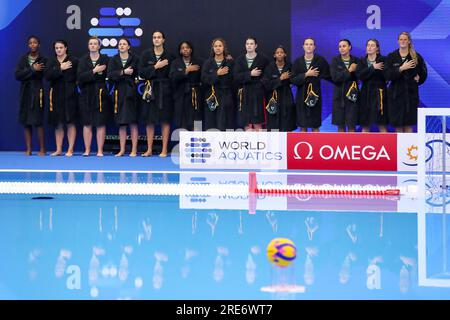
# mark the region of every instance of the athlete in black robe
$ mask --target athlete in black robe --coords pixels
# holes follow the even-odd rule
[[[187,67],[182,57],[179,57],[172,62],[169,76],[173,83],[174,91],[174,123],[176,127],[189,130],[193,130],[194,126],[194,121],[201,121],[203,113],[203,98],[201,90],[201,70],[186,73],[186,69]],[[197,66],[201,66],[202,62],[194,57],[192,57],[189,65]]]
[[[254,59],[250,67],[248,66],[247,59],[245,54],[237,58],[234,65],[233,76],[238,86],[238,97],[237,101],[238,121],[238,125],[242,127],[249,127],[252,125],[260,125],[266,123],[265,110],[265,92],[262,80],[264,74],[264,70],[268,63],[268,59],[259,52]],[[261,71],[260,76],[252,76],[251,73],[255,68]]]
[[[297,126],[303,129],[312,128],[318,131],[322,123],[322,105],[321,82],[322,79],[329,80],[331,79],[328,62],[321,55],[314,54],[309,70],[317,68],[320,74],[316,77],[305,77],[305,74],[308,70],[304,56],[297,58],[293,64],[292,71],[291,82],[297,86],[296,101],[296,112]],[[308,94],[311,90],[319,97],[315,105],[310,107],[305,104],[305,100]]]
[[[291,88],[290,80],[289,78],[282,80],[280,78],[281,74],[286,72],[290,72],[292,67],[290,62],[285,61],[285,63],[281,71],[279,69],[275,61],[272,61],[265,69],[263,82],[267,90],[268,94],[266,100],[266,104],[269,103],[272,96],[277,101],[278,109],[274,115],[267,112],[267,124],[266,126],[267,130],[278,130],[284,132],[291,131],[296,128],[295,105]]]
[[[137,98],[138,98],[136,86],[136,81],[138,74],[138,57],[130,52],[128,58],[124,66],[119,54],[116,55],[109,60],[108,71],[108,78],[112,83],[113,87],[112,96],[114,121],[118,126],[122,126],[132,124],[137,124],[138,118]],[[130,76],[122,72],[128,68],[132,68],[133,72]]]
[[[146,124],[150,124],[154,125],[162,122],[171,123],[173,119],[173,91],[170,79],[169,80],[170,65],[175,58],[172,54],[164,50],[161,56],[157,59],[153,49],[151,49],[143,52],[140,58],[139,71],[140,77],[151,82],[153,96],[150,102],[144,101],[142,109],[141,119]],[[165,60],[166,58],[169,62],[169,64],[159,69],[155,69],[154,65],[159,61]]]
[[[120,53],[116,55],[109,60],[108,71],[108,79],[112,82],[113,88],[113,109],[114,121],[119,127],[120,151],[115,156],[123,156],[125,152],[126,142],[126,126],[129,125],[131,133],[132,149],[129,156],[137,156],[138,122],[138,110],[137,101],[138,97],[137,90],[138,64],[138,57],[128,51],[128,59],[122,60]],[[124,71],[132,69],[132,73],[128,74]],[[119,48],[123,40],[119,40]]]
[[[68,148],[65,156],[72,156],[76,137],[76,127],[78,120],[78,91],[76,82],[78,61],[76,57],[67,54],[66,57],[60,62],[56,57],[49,59],[48,65],[45,71],[45,79],[50,82],[48,118],[50,125],[55,128],[56,151],[51,155],[56,156],[62,154],[62,150],[64,134],[64,126],[67,126]],[[62,69],[65,64],[72,65],[66,69]]]
[[[108,55],[99,54],[98,59],[93,61],[89,53],[79,60],[77,78],[80,91],[79,98],[80,122],[83,127],[83,133],[85,148],[84,156],[88,156],[90,152],[92,137],[92,127],[96,127],[97,133],[97,156],[103,156],[103,148],[106,131],[106,126],[110,119],[112,112],[110,95],[106,84],[107,68],[109,61]],[[97,71],[98,68],[106,68],[102,71]],[[94,41],[98,41],[96,38]]]
[[[378,69],[374,69],[373,65],[369,65],[367,55],[366,57],[361,58],[356,70],[356,76],[362,83],[360,91],[360,96],[358,100],[359,108],[359,123],[363,128],[364,131],[369,131],[371,125],[376,125],[380,127],[380,131],[385,131],[387,122],[387,103],[386,82],[383,71]],[[378,54],[374,62],[372,63],[385,63],[385,57]]]
[[[26,155],[31,155],[32,151],[32,126],[36,126],[40,147],[39,155],[45,155],[46,151],[45,147],[43,122],[45,101],[45,95],[43,83],[43,71],[48,60],[39,54],[39,38],[32,36],[28,38],[28,45],[30,52],[20,57],[15,69],[15,79],[21,82],[19,98],[19,123],[24,126],[24,131],[26,146]]]
[[[140,57],[139,72],[140,77],[144,79],[146,84],[146,93],[144,94],[147,98],[142,101],[142,105],[141,120],[146,124],[147,142],[147,151],[141,156],[151,156],[153,151],[154,125],[161,124],[162,142],[162,150],[159,156],[166,157],[168,153],[168,145],[170,133],[170,125],[173,120],[173,91],[172,84],[169,78],[170,66],[175,57],[163,47],[164,37],[162,33],[158,31],[153,33],[153,41],[154,47],[143,52]],[[160,56],[156,57],[155,50],[162,50]],[[161,68],[159,64],[164,64]]]
[[[398,130],[403,129],[408,132],[412,132],[412,126],[417,125],[417,109],[420,103],[419,96],[419,86],[423,84],[427,78],[427,67],[421,55],[417,53],[417,62],[414,68],[402,71],[400,71],[400,67],[405,63],[413,59],[410,52],[403,60],[398,49],[388,55],[385,67],[385,78],[391,83],[388,87],[388,122]],[[419,76],[418,82],[413,78]]]
[[[219,66],[213,56],[205,61],[202,67],[202,71],[201,80],[205,87],[205,91],[204,98],[207,99],[214,93],[217,99],[218,105],[215,110],[211,110],[207,105],[204,107],[205,111],[204,115],[205,125],[205,130],[216,129],[223,131],[227,129],[231,129],[231,125],[234,121],[233,84],[233,69],[234,61],[231,59],[223,59]],[[218,75],[217,72],[219,68],[223,68],[228,67],[228,73],[223,75]]]
[[[359,64],[359,59],[351,55],[349,56],[348,67],[344,62],[341,55],[333,57],[330,67],[331,77],[334,84],[332,103],[332,124],[337,125],[340,131],[345,132],[347,127],[349,131],[355,131],[355,128],[358,123],[359,107],[358,103],[359,93],[359,89],[356,76],[355,71],[350,72],[349,67],[353,64]],[[353,101],[349,99],[350,96],[354,97]]]

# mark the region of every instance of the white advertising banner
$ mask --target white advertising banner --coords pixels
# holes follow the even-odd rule
[[[180,133],[180,169],[226,169],[275,170],[345,170],[380,171],[417,172],[418,146],[418,137],[416,133],[391,133],[387,134],[361,133],[351,134],[331,133],[255,132],[226,132],[214,131],[210,132],[184,131]],[[361,156],[361,161],[337,157],[323,162],[318,156],[313,159],[316,161],[296,160],[303,149],[296,147],[308,144],[312,159],[315,155],[312,150],[318,150],[325,142],[330,149],[335,148],[345,155],[345,150],[352,150],[357,146],[361,150],[382,150],[378,153],[371,152],[381,159],[367,159]],[[433,137],[427,140],[427,157],[442,158],[442,136],[440,140]],[[357,156],[364,151],[358,151]],[[450,153],[446,156],[450,158]]]
[[[397,133],[397,171],[404,172],[402,171],[413,172],[417,172],[418,148],[418,137],[416,133]]]
[[[286,145],[286,133],[268,132],[180,132],[180,169],[257,169],[278,170],[287,168]]]

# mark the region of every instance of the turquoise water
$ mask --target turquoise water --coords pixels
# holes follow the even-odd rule
[[[213,199],[209,198],[170,196],[84,196],[39,194],[41,195],[2,195],[0,217],[0,299],[446,299],[450,298],[450,280],[447,287],[419,286],[418,236],[417,213],[392,211],[377,212],[377,206],[390,209],[373,200],[339,199],[335,200],[319,199],[316,203],[327,201],[345,202],[347,206],[338,209],[298,205],[299,199],[259,197],[256,214],[249,214],[247,197],[232,198],[225,195]],[[429,214],[426,219],[427,239],[427,278],[450,279],[446,272],[448,219],[441,214]],[[292,265],[284,269],[271,265],[266,256],[266,245],[275,237],[287,237],[296,243],[297,256]],[[132,181],[137,182],[179,182],[187,179],[174,174],[127,174],[121,179],[119,174],[103,174],[102,182]],[[1,181],[83,181],[86,173],[75,173],[72,180],[67,172],[58,177],[53,173],[31,173],[17,174],[2,175]],[[260,288],[278,284],[297,285],[304,289],[304,293],[264,293]],[[372,210],[351,210],[353,201],[359,209],[363,201]],[[98,173],[89,174],[93,182],[98,181]]]

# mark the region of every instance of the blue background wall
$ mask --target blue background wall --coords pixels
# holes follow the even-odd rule
[[[40,36],[42,53],[46,55],[52,54],[51,44],[57,37],[68,40],[73,55],[80,56],[87,52],[86,43],[93,18],[101,19],[100,8],[128,8],[132,11],[128,16],[124,14],[115,18],[138,18],[138,25],[134,26],[143,30],[143,36],[132,36],[135,42],[134,53],[138,53],[151,46],[151,30],[160,29],[166,33],[167,47],[173,52],[180,41],[187,39],[192,41],[199,57],[207,58],[211,39],[220,35],[228,41],[232,55],[236,57],[244,52],[244,41],[247,35],[253,35],[258,38],[260,50],[270,56],[276,45],[283,44],[291,53],[291,59],[301,55],[303,39],[312,35],[316,40],[319,53],[330,59],[337,54],[337,41],[342,38],[349,38],[353,44],[353,54],[363,56],[366,40],[373,37],[380,40],[383,55],[397,48],[397,35],[402,31],[411,31],[416,49],[428,62],[429,78],[421,89],[422,104],[428,107],[449,107],[450,95],[450,18],[450,0],[394,1],[357,1],[343,0],[338,2],[309,0],[284,0],[280,1],[260,0],[230,1],[208,0],[154,0],[150,2],[140,0],[116,1],[82,0],[76,2],[80,12],[81,29],[69,29],[67,23],[73,13],[69,8],[74,2],[66,0],[57,1],[31,0],[2,0],[0,11],[0,35],[5,49],[0,51],[0,136],[0,150],[23,150],[22,129],[17,122],[19,84],[14,78],[14,68],[19,56],[27,51],[26,39],[31,33]],[[324,95],[324,120],[323,131],[335,131],[334,127],[330,125],[330,84],[326,83]],[[367,8],[375,4],[379,10],[380,29],[369,29],[366,21],[371,19],[373,12]],[[54,138],[52,130],[47,127],[48,149],[52,151]],[[114,134],[116,129],[112,127],[109,131]],[[77,145],[81,145],[81,133]],[[105,36],[106,40],[114,38]]]
[[[313,37],[317,43],[317,52],[325,57],[330,61],[332,57],[338,54],[338,40],[345,38],[350,39],[353,47],[352,54],[360,57],[364,55],[367,40],[374,37],[380,41],[382,55],[385,55],[398,48],[397,39],[399,33],[404,31],[411,32],[415,49],[423,56],[427,63],[429,74],[428,81],[421,87],[420,96],[422,104],[427,107],[450,107],[450,0],[428,0],[414,1],[400,0],[394,1],[342,0],[338,2],[310,0],[291,0],[292,21],[291,38],[292,56],[296,57],[303,53],[302,45],[305,37]],[[331,120],[330,91],[331,85],[325,82],[325,87],[330,88],[324,92],[325,105],[324,110],[324,129],[335,130],[329,127]],[[372,22],[371,17],[373,13],[371,6],[377,6],[379,11],[379,28],[372,29]]]
[[[0,37],[7,50],[0,50],[0,98],[0,150],[22,150],[24,147],[22,127],[17,124],[19,83],[14,79],[14,68],[20,55],[27,51],[26,39],[31,34],[35,34],[41,38],[41,50],[44,55],[54,54],[51,47],[55,39],[63,38],[68,41],[72,54],[79,57],[87,53],[87,41],[92,18],[100,19],[100,9],[107,7],[131,9],[131,14],[124,17],[141,19],[138,27],[144,31],[141,37],[133,37],[141,45],[131,49],[138,54],[152,45],[151,34],[153,30],[162,30],[166,36],[166,46],[174,54],[179,42],[186,39],[192,42],[199,57],[206,58],[209,53],[211,39],[221,36],[227,40],[233,57],[237,57],[245,51],[244,41],[248,35],[254,35],[259,41],[261,51],[271,53],[273,49],[281,43],[290,51],[290,1],[246,0],[189,0],[185,1],[173,0],[159,0],[145,1],[141,0],[115,1],[83,0],[74,2],[67,0],[56,1],[36,0],[1,0],[0,5]],[[72,12],[66,14],[67,8],[75,3],[81,11],[81,29],[69,30],[66,23]],[[54,145],[53,129],[46,127],[48,150],[52,150]],[[81,130],[79,130],[77,139],[78,150],[82,143]],[[108,131],[117,134],[117,129],[113,127]]]

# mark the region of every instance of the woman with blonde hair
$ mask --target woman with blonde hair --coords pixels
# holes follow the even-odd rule
[[[415,51],[410,34],[406,32],[401,32],[398,38],[398,42],[399,48],[388,55],[385,72],[386,80],[390,81],[390,85],[388,88],[388,116],[389,124],[395,127],[397,132],[413,132],[413,126],[417,124],[417,109],[419,105],[419,86],[424,83],[427,77],[427,67],[421,55]]]

